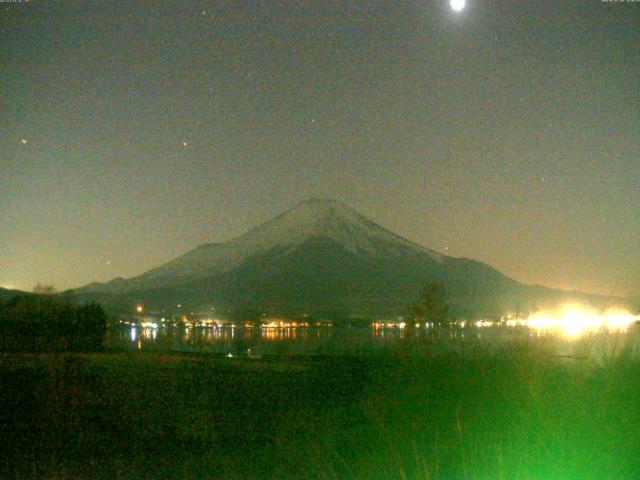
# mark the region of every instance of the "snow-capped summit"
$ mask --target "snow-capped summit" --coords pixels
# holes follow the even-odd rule
[[[246,260],[254,256],[276,251],[281,255],[291,251],[305,242],[314,239],[330,240],[352,253],[388,257],[399,252],[408,250],[429,255],[437,261],[443,257],[435,252],[413,243],[394,234],[368,219],[343,203],[336,200],[310,199],[300,203],[284,213],[236,238],[224,243],[206,244],[168,263],[150,271],[135,279],[142,281],[154,280],[164,283],[176,277],[180,278],[224,273],[240,265]]]
[[[381,250],[383,242],[395,243],[402,247],[423,250],[438,258],[438,254],[406,240],[394,234],[368,219],[350,207],[337,200],[310,199],[300,203],[291,209],[268,222],[253,229],[236,240],[244,244],[253,246],[257,249],[266,250],[279,246],[298,244],[311,238],[322,238],[331,239],[353,253],[362,252],[373,254],[385,253]]]

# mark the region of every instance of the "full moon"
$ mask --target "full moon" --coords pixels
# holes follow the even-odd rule
[[[466,0],[450,0],[450,5],[452,9],[456,12],[460,12],[461,11],[465,8],[466,4]]]

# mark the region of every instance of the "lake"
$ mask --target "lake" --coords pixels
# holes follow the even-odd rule
[[[595,357],[600,358],[627,350],[637,354],[640,350],[640,330],[635,323],[623,330],[609,331],[605,329],[589,330],[579,333],[550,328],[546,329],[534,328],[524,325],[509,326],[484,324],[461,327],[437,327],[412,329],[374,324],[369,326],[349,325],[290,327],[202,326],[189,327],[157,324],[132,324],[117,324],[110,332],[108,346],[111,350],[128,351],[186,352],[233,356],[291,355],[346,355],[394,353],[401,352],[423,354],[451,351],[470,352],[477,350],[497,349],[516,344],[527,344],[546,349],[552,354],[561,357]]]

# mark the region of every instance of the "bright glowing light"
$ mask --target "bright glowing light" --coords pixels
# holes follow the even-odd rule
[[[488,320],[480,320],[476,322],[476,327],[482,328],[483,327],[488,327],[493,326],[493,322]]]
[[[640,320],[640,316],[635,316],[624,310],[618,309],[610,309],[603,313],[599,313],[594,309],[578,305],[567,305],[553,313],[545,312],[539,312],[532,315],[525,322],[527,326],[540,332],[544,331],[559,330],[569,337],[576,337],[586,333],[601,330],[611,332],[625,332],[632,323]]]
[[[136,312],[140,313],[144,312],[142,311],[144,310],[142,305],[138,305],[137,307],[136,305]]]
[[[465,8],[466,4],[466,0],[450,0],[450,6],[455,12],[459,12],[463,10]]]
[[[636,316],[631,315],[629,312],[619,309],[611,309],[604,313],[604,322],[607,329],[611,331],[625,331],[635,322],[640,320],[640,315]]]
[[[601,325],[601,321],[598,315],[594,312],[575,309],[568,309],[560,317],[559,325],[567,336],[574,337],[579,335],[585,331],[590,330],[595,330],[599,329]]]

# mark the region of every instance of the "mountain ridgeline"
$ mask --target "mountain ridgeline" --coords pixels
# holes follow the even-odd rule
[[[76,295],[83,299],[100,301],[112,311],[131,312],[135,304],[143,303],[148,310],[164,310],[168,312],[206,310],[215,307],[217,311],[240,312],[264,312],[272,315],[363,316],[404,314],[427,281],[443,282],[449,294],[452,314],[458,316],[522,313],[572,299],[604,306],[608,298],[521,284],[483,263],[469,259],[449,257],[409,241],[387,230],[338,201],[312,199],[301,203],[275,218],[228,242],[205,244],[165,264],[130,279],[119,278],[103,284],[93,283],[77,290]]]

